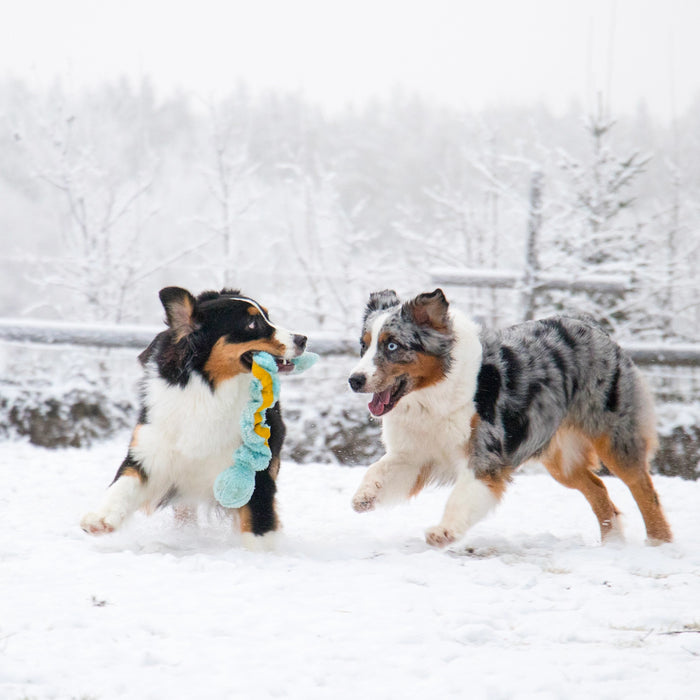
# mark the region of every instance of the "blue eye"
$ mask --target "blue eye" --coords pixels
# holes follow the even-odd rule
[[[393,352],[397,350],[398,348],[398,344],[394,342],[389,342],[386,347],[389,352]]]

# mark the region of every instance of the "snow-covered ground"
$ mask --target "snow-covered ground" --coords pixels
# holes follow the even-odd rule
[[[676,536],[675,544],[654,548],[644,546],[641,519],[622,483],[606,480],[616,503],[627,515],[628,544],[599,547],[596,522],[585,500],[537,471],[520,474],[496,514],[473,530],[459,547],[440,553],[424,545],[421,531],[438,520],[447,492],[434,490],[401,507],[358,516],[348,504],[363,470],[324,465],[284,464],[280,478],[280,503],[285,529],[275,553],[253,553],[242,549],[224,521],[204,517],[198,526],[177,526],[168,510],[149,518],[138,514],[121,532],[97,540],[82,533],[76,523],[111,478],[126,446],[122,439],[85,450],[48,451],[19,443],[0,443],[0,698],[7,700],[55,698],[98,699],[349,698],[698,698],[700,681],[700,483],[657,477],[656,482]]]

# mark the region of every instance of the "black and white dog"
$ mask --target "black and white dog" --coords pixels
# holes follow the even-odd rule
[[[456,541],[499,502],[515,468],[531,458],[538,458],[558,481],[583,493],[598,519],[603,540],[621,532],[618,514],[601,479],[594,475],[600,460],[628,485],[640,509],[650,543],[669,542],[673,538],[649,474],[649,459],[657,445],[652,400],[633,362],[592,319],[559,317],[525,323],[498,332],[482,331],[458,310],[450,309],[441,289],[402,303],[391,290],[371,294],[364,316],[360,361],[348,380],[353,391],[373,394],[369,407],[374,416],[382,416],[386,455],[369,468],[352,502],[357,512],[369,511],[379,504],[404,499],[417,494],[428,482],[455,483],[440,524],[427,530],[426,541],[440,548]]]
[[[141,411],[127,454],[100,506],[82,518],[81,527],[88,533],[97,535],[113,532],[131,513],[140,508],[151,510],[170,504],[179,505],[182,512],[200,503],[215,505],[213,487],[216,477],[231,465],[234,453],[241,443],[240,417],[250,393],[252,359],[255,352],[266,351],[275,357],[280,371],[293,370],[290,359],[303,353],[307,338],[272,324],[266,309],[256,301],[235,291],[205,292],[196,297],[186,290],[168,286],[159,293],[166,315],[167,330],[158,334],[139,358],[145,369],[141,387]],[[285,429],[278,403],[265,414],[271,430],[269,441],[272,454],[268,469],[256,472],[255,488],[251,501],[236,513],[245,544],[267,544],[259,539],[273,533],[279,525],[275,507],[276,478]]]

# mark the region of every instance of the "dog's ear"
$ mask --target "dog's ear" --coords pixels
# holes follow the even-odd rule
[[[373,312],[387,309],[400,304],[400,301],[395,291],[387,289],[379,292],[375,292],[371,293],[365,311],[365,319]]]
[[[160,290],[159,296],[166,313],[166,323],[175,334],[176,341],[180,340],[191,333],[195,328],[195,314],[196,300],[192,294],[185,289],[177,287],[167,287]]]
[[[450,326],[448,312],[449,304],[442,290],[438,288],[431,293],[424,293],[417,296],[413,299],[403,304],[402,309],[402,314],[407,320],[411,320],[418,325],[430,327],[437,331],[444,332],[448,331]]]

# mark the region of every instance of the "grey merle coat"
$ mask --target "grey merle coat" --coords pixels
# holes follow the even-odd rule
[[[673,538],[649,475],[649,459],[657,445],[651,397],[630,357],[589,317],[557,317],[524,323],[500,331],[480,330],[459,311],[451,309],[440,289],[402,303],[391,290],[371,295],[363,321],[362,358],[348,381],[354,391],[374,394],[368,408],[383,419],[383,434],[388,453],[369,469],[352,502],[357,511],[365,511],[384,501],[414,495],[429,481],[456,481],[441,524],[425,533],[429,544],[443,546],[457,539],[499,501],[515,468],[531,458],[538,458],[559,482],[583,492],[598,518],[603,540],[619,530],[618,514],[597,471],[601,462],[628,485],[640,509],[650,542],[669,541]]]

